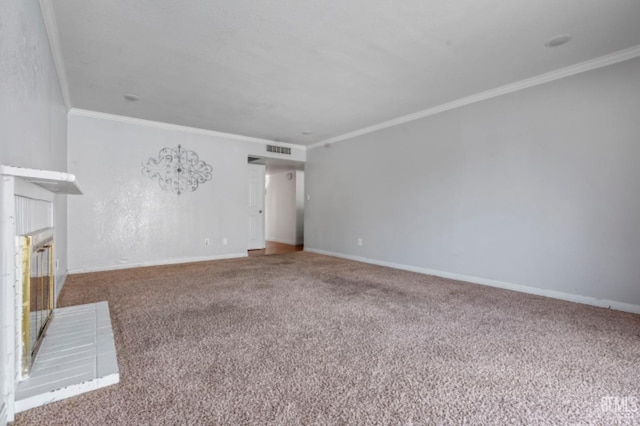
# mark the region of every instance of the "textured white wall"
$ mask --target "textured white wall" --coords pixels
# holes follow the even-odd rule
[[[67,131],[66,108],[64,104],[40,8],[37,0],[10,0],[3,3],[0,19],[0,108],[0,163],[13,166],[61,171],[67,171]],[[57,274],[58,284],[62,284],[67,268],[67,196],[58,196],[55,203],[56,229],[55,241],[56,245],[56,256],[59,260],[59,268]]]
[[[637,163],[640,158],[640,59],[635,59],[482,102],[309,151],[306,165],[307,193],[312,196],[305,209],[305,247],[357,257],[590,297],[640,305],[640,168]],[[363,246],[357,246],[357,238],[362,238]]]
[[[296,244],[296,234],[297,230],[296,223],[297,219],[296,202],[296,171],[292,171],[270,174],[265,199],[266,240],[288,244]],[[291,180],[286,177],[291,175]]]
[[[9,0],[2,3],[0,18],[0,164],[23,167],[67,171],[66,130],[66,108],[63,101],[39,5],[37,0]],[[12,303],[4,299],[9,295],[4,291],[0,291],[0,306],[4,307],[0,320],[0,411],[8,410],[9,420],[13,418],[13,400],[7,396],[13,392],[13,347],[12,335],[4,335],[8,331],[4,308]],[[66,219],[67,203],[66,196],[57,196],[55,206],[56,225],[55,245],[55,255],[59,260],[56,283],[61,290],[67,268],[67,224]],[[0,266],[2,275],[11,273]],[[0,258],[4,258],[7,253],[0,253]]]
[[[82,186],[83,196],[69,199],[69,270],[74,272],[240,256],[246,255],[248,232],[248,192],[247,155],[267,156],[265,145],[259,143],[230,140],[217,136],[158,126],[84,116],[72,111],[69,115],[69,170],[76,175]],[[192,150],[213,167],[213,178],[194,191],[179,195],[162,190],[156,181],[141,174],[142,164],[166,147],[176,147],[179,143],[186,150]],[[304,161],[304,151],[294,149],[293,158]],[[205,237],[209,239],[209,245],[204,244]],[[226,237],[228,245],[222,244]]]

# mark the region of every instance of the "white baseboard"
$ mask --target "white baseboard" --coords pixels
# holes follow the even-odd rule
[[[153,261],[142,262],[103,266],[82,268],[69,269],[68,273],[73,274],[108,271],[144,267],[165,265],[197,262],[247,257],[249,255],[245,252],[241,253],[228,254],[212,256],[206,256],[187,258],[172,259]]]
[[[631,304],[617,301],[596,298],[534,287],[477,277],[402,264],[377,260],[363,257],[350,255],[329,251],[305,247],[304,251],[382,266],[419,273],[447,278],[520,292],[578,303],[617,310],[631,313],[640,314],[640,305]]]

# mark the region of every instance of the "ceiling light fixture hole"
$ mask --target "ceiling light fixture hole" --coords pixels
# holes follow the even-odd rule
[[[129,93],[125,94],[123,96],[125,100],[133,102],[141,100],[139,99],[141,98],[137,95]]]
[[[546,41],[544,45],[547,47],[551,48],[560,46],[565,44],[570,41],[572,37],[570,35],[564,34],[562,35],[558,35]]]

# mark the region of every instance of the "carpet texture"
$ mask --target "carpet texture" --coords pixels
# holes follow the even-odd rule
[[[302,252],[300,252],[282,255],[75,275],[69,277],[62,293],[60,307],[105,300],[109,302],[118,355],[121,383],[17,415],[16,424],[172,425],[177,424],[368,424],[446,424],[469,425],[512,424],[640,424],[640,316]]]

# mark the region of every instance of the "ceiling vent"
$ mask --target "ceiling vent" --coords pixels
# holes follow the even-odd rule
[[[271,152],[276,153],[291,155],[291,148],[271,145],[267,145],[267,152]]]

